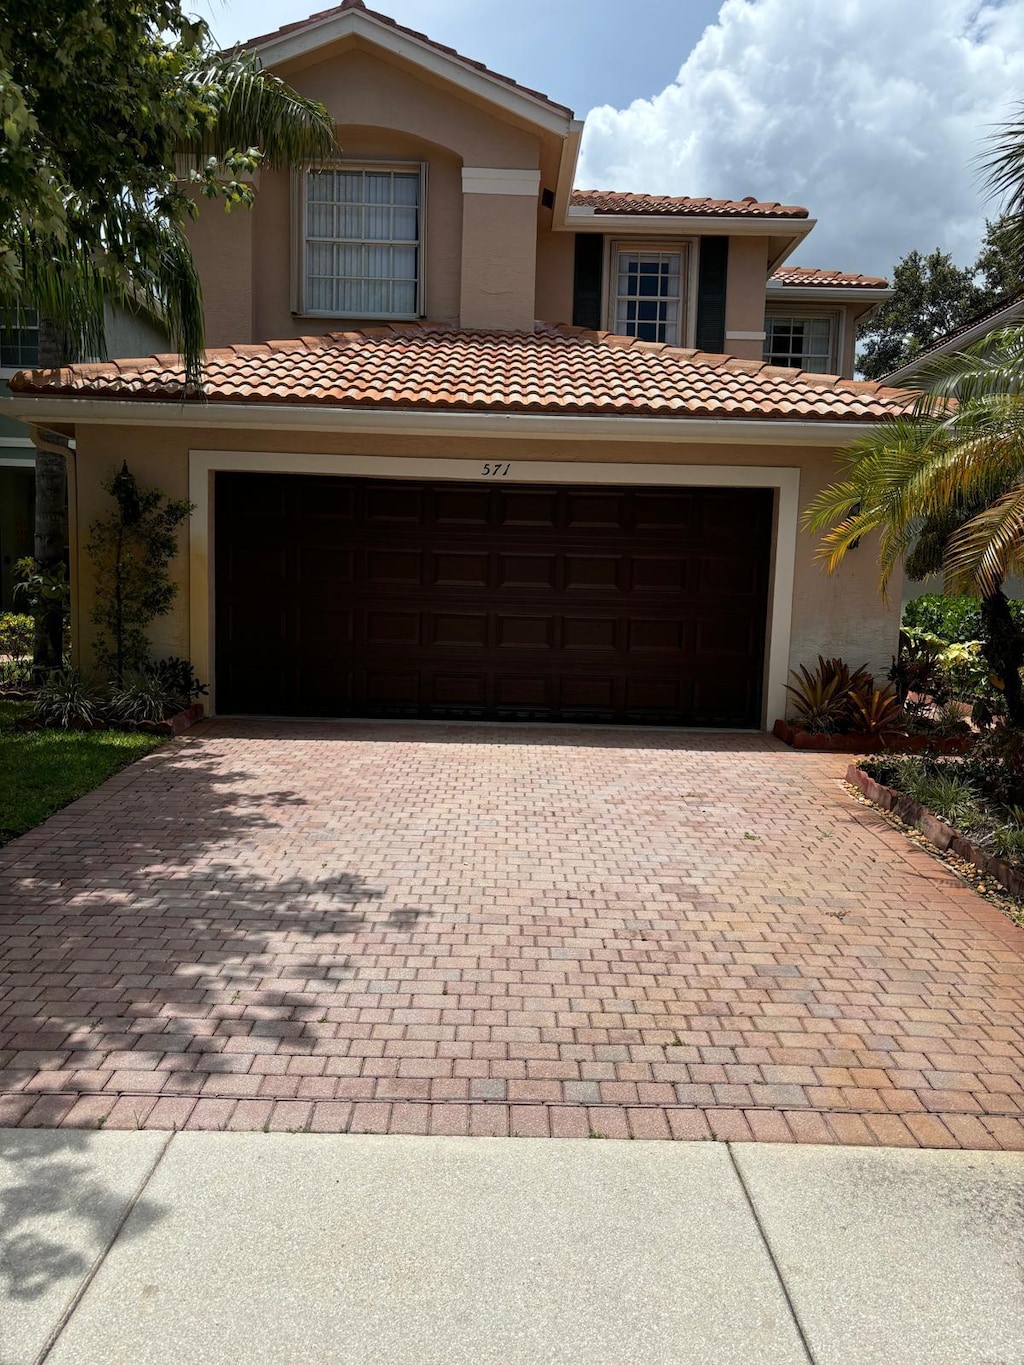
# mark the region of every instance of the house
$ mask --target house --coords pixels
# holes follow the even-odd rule
[[[1016,294],[1002,299],[995,305],[956,327],[917,353],[907,363],[883,377],[884,384],[912,388],[917,376],[926,365],[943,356],[954,354],[977,344],[992,332],[1024,323],[1024,294]]]
[[[20,610],[22,605],[16,598],[14,568],[18,560],[33,554],[34,486],[34,445],[24,424],[0,412],[0,611]],[[26,310],[9,317],[0,312],[0,399],[7,395],[10,378],[21,369],[40,365],[40,331],[38,318],[34,311]],[[165,339],[155,323],[146,318],[119,309],[107,308],[105,318],[105,351],[111,357],[138,355],[140,351],[164,344]]]
[[[89,664],[94,578],[83,542],[108,503],[100,485],[126,460],[142,481],[195,504],[176,572],[181,592],[153,635],[155,651],[191,656],[218,713],[582,720],[759,727],[783,713],[789,668],[824,651],[884,670],[897,642],[898,608],[880,602],[870,547],[826,578],[799,523],[802,507],[836,475],[836,452],[906,403],[902,392],[852,380],[854,327],[887,293],[885,280],[787,264],[814,226],[806,208],[772,201],[668,197],[572,188],[582,126],[565,106],[351,1],[254,41],[266,65],[332,112],[342,151],[337,161],[262,174],[251,214],[201,213],[192,231],[207,303],[210,352],[203,395],[185,394],[177,358],[163,355],[19,374],[6,409],[32,429],[70,437],[74,649]]]

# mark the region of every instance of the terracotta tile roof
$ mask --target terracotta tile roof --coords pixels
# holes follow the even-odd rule
[[[886,278],[869,276],[832,270],[793,266],[784,266],[770,277],[769,283],[784,286],[833,288],[874,289],[888,288],[889,282]]]
[[[364,11],[369,17],[454,59],[529,96],[542,101],[559,112],[572,117],[573,110],[552,100],[545,94],[522,85],[510,77],[494,71],[482,63],[467,57],[451,47],[437,42],[424,33],[402,25],[389,16],[369,9],[362,0],[342,0],[341,4],[313,14],[302,20],[284,25],[273,31],[250,39],[239,45],[243,49],[252,49],[270,41],[312,26],[347,11],[356,10]]]
[[[232,347],[208,352],[204,394],[182,395],[183,372],[177,357],[164,355],[21,373],[10,380],[12,393],[119,400],[313,405],[338,407],[645,416],[875,421],[894,415],[907,404],[907,393],[870,383],[813,374],[604,333],[538,323],[533,333],[454,330],[437,325],[406,323],[278,342]]]
[[[806,207],[759,201],[750,196],[738,201],[704,198],[661,196],[629,192],[594,190],[572,190],[570,206],[576,208],[589,208],[600,214],[623,215],[645,215],[729,217],[757,217],[791,219],[806,219],[809,215]]]

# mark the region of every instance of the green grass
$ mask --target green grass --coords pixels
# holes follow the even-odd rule
[[[15,722],[30,709],[25,702],[0,701],[0,845],[27,831],[70,802],[94,789],[109,777],[164,742],[161,737],[135,732],[104,730],[87,732],[19,731]]]

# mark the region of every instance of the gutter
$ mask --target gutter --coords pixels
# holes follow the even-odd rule
[[[61,422],[82,425],[126,425],[249,430],[308,431],[383,435],[387,434],[518,439],[550,437],[566,440],[613,440],[684,444],[692,443],[835,447],[852,443],[880,423],[873,421],[798,420],[578,415],[351,408],[322,406],[140,401],[14,395],[0,402],[0,411],[36,426]]]

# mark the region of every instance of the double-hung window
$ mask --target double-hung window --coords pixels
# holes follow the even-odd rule
[[[334,166],[308,168],[304,174],[301,312],[312,315],[410,319],[421,315],[421,289],[423,172],[420,167]]]
[[[39,341],[38,318],[35,310],[15,307],[7,310],[0,309],[0,370],[12,370],[37,367],[39,362]]]
[[[766,315],[763,360],[775,365],[798,368],[812,373],[833,373],[836,368],[834,350],[835,320],[831,315]]]
[[[618,334],[636,337],[642,340],[680,344],[682,339],[684,304],[684,280],[686,253],[683,249],[665,250],[633,247],[617,244],[612,247],[612,273],[614,296],[613,331]]]

